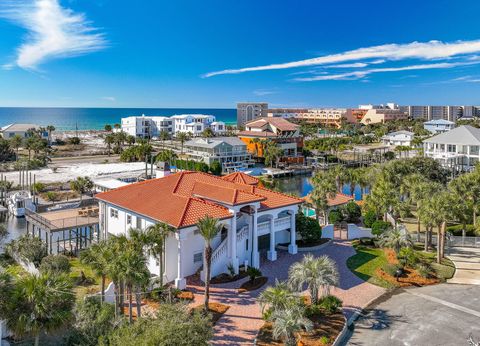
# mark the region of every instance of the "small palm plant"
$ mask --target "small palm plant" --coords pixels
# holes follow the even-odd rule
[[[391,248],[398,254],[402,248],[409,248],[413,247],[413,242],[408,232],[402,232],[397,229],[392,229],[382,235],[379,242],[380,246]]]
[[[326,255],[316,258],[309,254],[303,258],[302,262],[297,262],[292,265],[289,270],[289,284],[292,289],[296,291],[303,291],[303,287],[306,285],[310,293],[312,305],[318,303],[320,289],[323,289],[323,295],[328,295],[331,286],[337,285],[339,276],[335,262]]]
[[[262,311],[265,320],[270,320],[272,313],[276,311],[286,310],[290,306],[291,306],[295,303],[301,303],[300,297],[290,290],[287,283],[276,280],[275,286],[271,286],[262,291],[258,299],[258,303],[259,301]]]
[[[273,336],[275,339],[284,338],[286,346],[293,346],[297,345],[297,339],[295,334],[303,329],[310,331],[313,327],[313,323],[309,319],[305,317],[305,311],[303,307],[299,306],[291,306],[284,310],[280,310],[276,311],[272,314],[273,326]]]
[[[108,243],[105,240],[97,244],[94,244],[84,251],[80,253],[80,261],[85,264],[89,265],[94,271],[97,275],[101,276],[101,302],[103,303],[105,299],[105,293],[106,279],[109,262],[113,259],[114,253],[110,250],[112,250]]]
[[[204,254],[205,262],[205,298],[204,303],[205,309],[207,312],[209,308],[210,284],[210,279],[211,265],[213,250],[211,244],[214,238],[221,232],[222,226],[218,224],[218,220],[207,215],[199,220],[197,224],[200,234],[204,238],[205,244]]]

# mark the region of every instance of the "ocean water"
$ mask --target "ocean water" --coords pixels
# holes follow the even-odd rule
[[[145,114],[151,116],[169,116],[177,114],[205,114],[214,115],[218,121],[222,121],[228,124],[236,124],[236,109],[210,109],[176,108],[12,108],[0,107],[0,127],[13,123],[34,123],[42,126],[53,125],[59,130],[75,130],[76,126],[80,130],[96,130],[103,129],[106,124],[111,124],[120,123],[122,117]]]

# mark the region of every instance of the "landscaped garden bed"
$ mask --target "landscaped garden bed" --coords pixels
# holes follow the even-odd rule
[[[352,272],[362,279],[376,285],[388,288],[411,286],[420,286],[436,284],[452,277],[455,270],[453,263],[449,259],[443,258],[440,264],[435,262],[435,253],[421,251],[420,247],[415,247],[401,250],[397,255],[393,249],[385,248],[378,248],[373,245],[362,245],[359,241],[355,241],[353,244],[358,253],[347,260],[347,265]]]
[[[267,277],[262,276],[255,278],[252,282],[252,280],[247,281],[241,285],[238,291],[240,293],[257,290],[267,283],[268,279]]]
[[[213,284],[222,284],[237,281],[244,278],[248,276],[247,272],[245,271],[244,266],[240,266],[239,270],[239,274],[233,275],[229,273],[222,273],[212,278],[211,277],[210,283]]]

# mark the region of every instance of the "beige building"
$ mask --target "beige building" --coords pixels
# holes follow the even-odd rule
[[[261,117],[267,117],[268,109],[268,103],[250,103],[246,102],[244,103],[237,103],[237,127],[244,127],[247,122],[254,120]]]
[[[384,123],[389,121],[402,120],[408,119],[408,115],[405,113],[397,109],[382,109],[372,108],[370,109],[348,109],[345,114],[345,118],[347,122],[352,123],[360,123],[365,125],[379,123]]]
[[[308,110],[308,111],[299,115],[296,119],[307,121],[305,122],[311,123],[320,124],[324,126],[330,126],[340,128],[342,121],[345,117],[347,109],[341,108],[313,108]]]

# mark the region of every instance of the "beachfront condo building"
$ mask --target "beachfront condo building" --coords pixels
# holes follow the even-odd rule
[[[237,127],[240,128],[244,127],[246,123],[256,119],[260,117],[266,117],[268,110],[268,103],[260,102],[244,102],[240,103],[237,103]]]
[[[276,244],[288,244],[288,253],[297,254],[295,217],[303,200],[261,187],[257,179],[239,172],[221,177],[199,172],[186,171],[173,174],[162,172],[163,177],[135,183],[95,195],[99,203],[100,234],[102,238],[127,234],[132,227],[144,230],[149,226],[157,223],[168,224],[174,231],[167,236],[163,264],[164,272],[160,274],[160,264],[157,257],[149,256],[148,268],[153,276],[163,276],[165,282],[173,282],[178,289],[185,289],[187,277],[206,267],[204,256],[204,241],[196,225],[200,219],[207,215],[217,219],[221,230],[212,242],[213,252],[211,266],[211,277],[228,272],[231,265],[237,274],[241,264],[259,268],[262,262],[260,257],[265,255],[269,261],[276,261],[277,255]],[[200,276],[204,278],[203,269]]]
[[[243,141],[236,137],[222,137],[202,138],[198,137],[187,141],[184,145],[185,151],[190,157],[196,161],[202,161],[209,165],[216,161],[220,163],[222,168],[222,173],[230,173],[242,169],[246,169],[252,167],[254,163],[252,160],[251,155],[247,150],[247,146]]]
[[[265,145],[269,141],[274,142],[284,152],[280,159],[281,162],[296,163],[303,163],[304,158],[302,154],[303,144],[303,137],[300,133],[300,126],[292,123],[285,119],[272,117],[265,117],[249,122],[245,126],[245,130],[238,133],[238,137],[247,145],[247,150],[255,157],[260,158],[264,158]]]
[[[162,116],[132,116],[121,119],[121,129],[128,134],[136,137],[147,138],[158,137],[161,132],[164,131],[174,136],[180,132],[188,133],[193,136],[200,136],[206,128],[210,128],[216,134],[223,134],[226,129],[225,122],[216,121],[215,116],[211,115],[195,114],[185,114],[183,115],[175,115],[170,117]]]
[[[384,108],[359,108],[357,109],[348,109],[345,113],[345,121],[349,123],[360,123],[364,125],[382,123],[399,120],[405,120],[409,117],[403,112],[398,109]]]
[[[480,156],[480,129],[468,125],[458,127],[436,135],[423,141],[424,156],[433,158],[441,163],[443,166],[458,169],[471,169],[479,162]]]
[[[407,114],[410,118],[415,119],[434,120],[438,120],[442,119],[454,122],[460,118],[467,119],[480,116],[480,107],[474,106],[453,106],[445,105],[441,106],[423,105],[410,105],[408,106],[399,106],[399,109]]]

